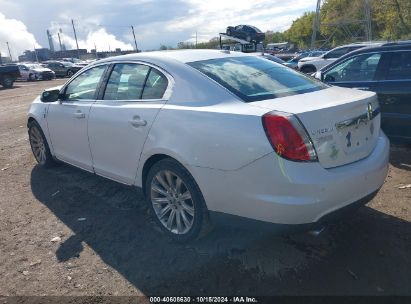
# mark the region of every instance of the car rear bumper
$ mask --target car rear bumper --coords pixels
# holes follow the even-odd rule
[[[249,230],[266,231],[281,233],[294,233],[299,232],[320,230],[324,228],[328,225],[352,216],[358,209],[364,206],[375,197],[378,192],[378,190],[346,206],[336,210],[322,217],[315,222],[303,224],[279,224],[266,222],[248,218],[215,211],[210,212],[210,219],[212,223],[221,226],[237,227]]]
[[[328,215],[340,209],[359,201],[364,202],[376,192],[384,183],[388,170],[389,142],[386,136],[381,132],[374,150],[368,157],[350,164],[330,169],[325,169],[318,163],[300,163],[288,161],[279,157],[275,153],[271,153],[238,170],[226,171],[205,168],[191,167],[190,170],[200,187],[210,211],[233,215],[245,218],[271,223],[293,225],[317,223]]]

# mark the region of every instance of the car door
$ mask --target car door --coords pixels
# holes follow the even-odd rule
[[[149,130],[157,114],[166,101],[165,93],[171,78],[167,77],[164,72],[148,65],[136,63],[116,63],[112,68],[104,92],[91,108],[88,125],[88,131],[93,161],[94,170],[98,174],[126,184],[134,184],[140,156]]]
[[[29,70],[26,66],[22,65],[17,66],[19,67],[21,78],[25,80],[29,79]]]
[[[382,113],[382,127],[386,134],[392,138],[411,140],[411,50],[405,50],[386,53],[390,55],[389,62],[385,67],[380,79],[377,84],[375,90],[378,94],[380,104]]]
[[[55,156],[59,159],[89,171],[93,171],[91,156],[87,132],[87,121],[91,105],[94,103],[107,66],[101,65],[86,70],[71,81],[61,90],[61,100],[50,104],[47,113],[47,123],[53,149]]]
[[[56,77],[59,76],[60,76],[60,75],[57,68],[56,63],[49,63],[47,64],[47,68],[48,68],[55,72]]]
[[[328,83],[333,85],[364,90],[375,91],[377,86],[376,81],[380,65],[383,65],[387,60],[387,56],[382,54],[381,52],[375,52],[371,53],[359,54],[348,58],[340,63],[335,65],[331,68],[323,73],[323,80]]]

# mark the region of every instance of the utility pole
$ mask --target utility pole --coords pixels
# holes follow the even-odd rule
[[[366,37],[368,41],[372,41],[372,32],[371,15],[371,9],[370,5],[369,0],[365,0],[364,4],[365,8],[366,33]]]
[[[77,51],[78,59],[80,59],[80,55],[78,43],[76,32],[73,19],[71,21],[73,29],[74,35],[76,41]]]
[[[10,60],[13,61],[12,58],[11,52],[10,49],[9,44],[10,43],[6,42],[9,54]]]
[[[197,30],[196,32],[196,37],[195,44],[195,48],[197,48],[197,37],[198,39]]]
[[[0,64],[2,64],[2,55],[0,50]]]
[[[317,0],[316,12],[314,17],[313,19],[312,34],[311,45],[311,49],[315,48],[315,45],[317,33],[320,29],[320,16],[321,0]]]
[[[136,39],[133,25],[131,25],[132,33],[134,38],[135,48],[136,52],[138,52],[138,49]]]

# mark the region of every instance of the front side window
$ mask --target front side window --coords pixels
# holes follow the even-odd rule
[[[391,56],[391,62],[389,66],[388,71],[386,78],[388,80],[392,80],[411,79],[411,51],[405,51],[403,52],[393,52]]]
[[[327,86],[313,79],[274,62],[252,56],[246,56],[244,57],[235,57],[223,58],[192,62],[188,64],[217,82],[235,94],[243,100],[249,102],[275,98],[300,94],[316,91],[326,88]]]
[[[150,67],[140,64],[127,63],[123,64],[116,64],[109,78],[104,95],[104,100],[137,100],[141,99],[143,91],[144,84],[146,80]]]
[[[65,100],[73,100],[96,99],[96,92],[106,68],[105,64],[104,66],[100,66],[88,69],[79,75],[71,82],[69,84],[66,88],[65,93]]]
[[[353,57],[337,65],[333,68],[324,74],[324,80],[327,82],[350,82],[369,81],[373,80],[379,64],[381,57],[381,53],[376,53],[372,54],[365,54]]]

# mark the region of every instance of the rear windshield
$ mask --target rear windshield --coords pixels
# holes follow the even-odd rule
[[[246,102],[250,102],[294,95],[317,91],[329,87],[324,84],[316,80],[304,75],[284,66],[268,60],[251,56],[233,57],[192,62],[188,64],[217,82],[232,92]]]

